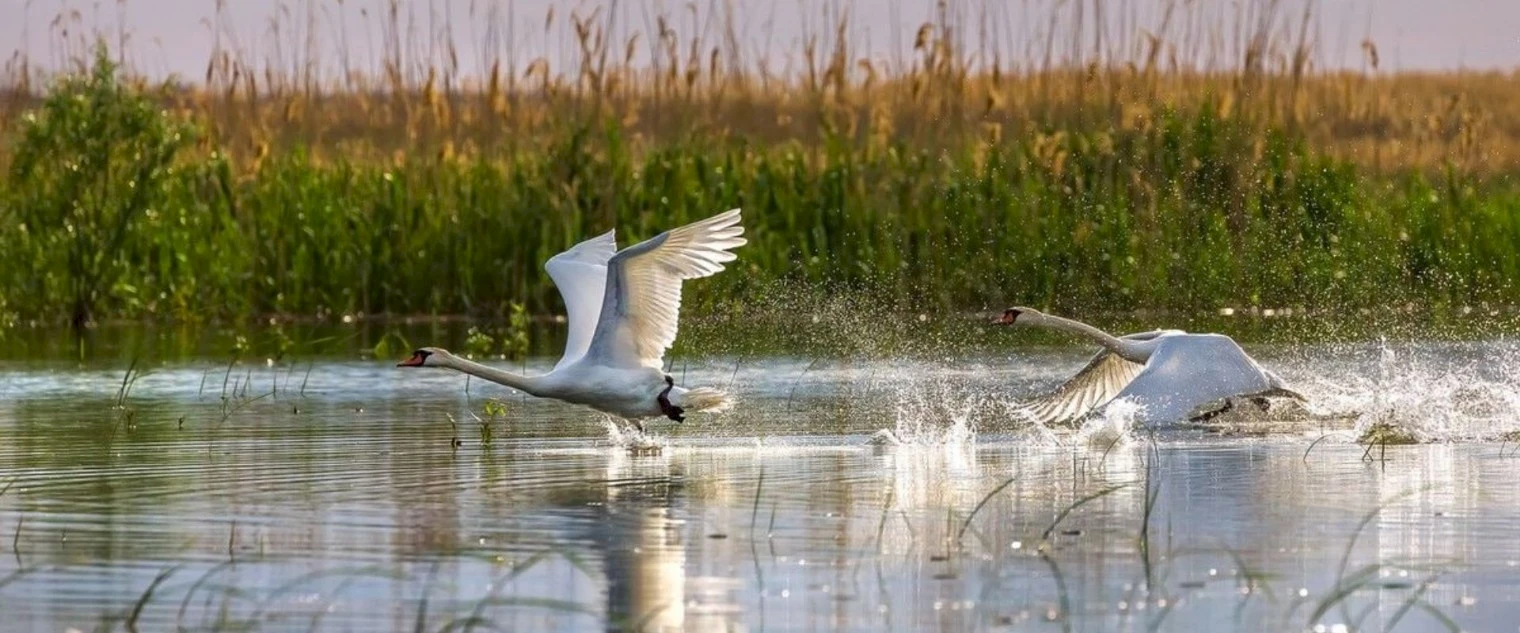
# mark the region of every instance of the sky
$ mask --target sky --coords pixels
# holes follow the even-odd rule
[[[704,33],[709,45],[725,38],[713,17],[732,7],[736,41],[747,59],[767,58],[774,70],[796,60],[804,34],[833,31],[819,28],[847,12],[850,40],[859,48],[852,56],[889,59],[909,53],[917,26],[934,15],[936,0],[702,0],[692,3],[663,0],[621,0],[554,2],[550,0],[427,0],[401,3],[398,22],[412,45],[412,58],[435,61],[441,54],[427,42],[453,42],[462,75],[480,74],[495,53],[515,52],[519,68],[541,56],[557,69],[567,68],[577,49],[567,15],[604,5],[602,18],[615,13],[613,41],[622,43],[635,32],[655,32],[651,14],[675,15],[673,28],[685,43],[691,33]],[[10,59],[20,52],[41,65],[56,64],[67,48],[61,33],[66,25],[70,38],[95,30],[128,35],[127,57],[138,72],[199,78],[217,46],[241,51],[240,57],[273,60],[288,67],[296,59],[318,58],[328,67],[373,68],[384,41],[386,0],[115,0],[0,0],[0,47]],[[1280,0],[1278,28],[1290,28],[1308,1],[1315,9],[1314,27],[1321,65],[1359,68],[1366,62],[1361,43],[1369,39],[1377,45],[1381,70],[1520,69],[1520,2],[1509,0]],[[1156,30],[1170,1],[1195,21],[1229,32],[1253,21],[1267,0],[955,0],[948,3],[973,33],[963,33],[967,47],[1001,51],[1005,60],[1041,51],[1052,15],[1058,16],[1056,50],[1090,50],[1095,31],[1108,41],[1137,41],[1142,29]],[[1083,12],[1083,42],[1070,41],[1078,10]],[[644,36],[635,58],[646,59],[649,38]],[[557,17],[548,32],[543,25],[552,5]],[[296,52],[305,41],[314,46],[310,55]],[[1172,20],[1173,32],[1186,27],[1181,17]],[[1100,11],[1105,29],[1093,29]],[[58,23],[57,16],[76,16]]]

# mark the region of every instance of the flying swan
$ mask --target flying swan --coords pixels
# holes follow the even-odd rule
[[[738,208],[666,232],[617,252],[613,230],[587,240],[549,259],[544,266],[566,303],[568,334],[564,353],[551,372],[537,376],[525,376],[468,361],[437,347],[420,348],[398,367],[446,367],[534,395],[583,405],[630,421],[642,431],[644,419],[662,416],[681,422],[686,412],[723,410],[730,403],[727,393],[711,388],[687,389],[675,386],[673,378],[662,371],[664,355],[677,336],[682,280],[709,276],[724,269],[724,263],[737,258],[730,250],[745,244]]]
[[[1050,393],[1026,403],[1021,411],[1040,424],[1074,424],[1121,398],[1141,406],[1136,422],[1149,425],[1206,420],[1232,409],[1235,400],[1246,399],[1264,410],[1271,406],[1267,398],[1283,397],[1305,402],[1304,397],[1288,388],[1282,379],[1250,358],[1232,338],[1218,334],[1194,334],[1176,330],[1160,330],[1114,337],[1090,325],[1016,306],[992,321],[999,325],[1038,326],[1075,333],[1088,337],[1103,347],[1081,371]]]

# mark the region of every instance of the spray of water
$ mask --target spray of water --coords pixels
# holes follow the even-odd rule
[[[610,416],[604,416],[603,421],[608,440],[613,447],[622,448],[637,452],[661,452],[668,444],[668,440],[648,434],[635,426],[621,423]]]
[[[1143,412],[1143,406],[1126,399],[1116,400],[1105,407],[1100,415],[1091,416],[1073,435],[1071,442],[1075,445],[1105,450],[1110,448],[1128,446],[1134,439],[1134,432],[1136,421]]]
[[[951,449],[972,449],[975,445],[979,428],[996,420],[1000,409],[998,400],[964,378],[943,372],[919,370],[906,374],[877,389],[889,394],[891,404],[887,413],[893,424],[889,427],[878,430],[870,439],[872,444],[898,446],[936,446]]]
[[[1501,341],[1462,344],[1440,343],[1393,345],[1381,338],[1373,348],[1353,356],[1296,363],[1292,369],[1296,382],[1305,386],[1312,413],[1328,416],[1339,416],[1353,420],[1352,434],[1359,438],[1377,425],[1418,442],[1473,441],[1493,440],[1512,432],[1520,425],[1520,349]]]
[[[1520,346],[1502,341],[1466,343],[1432,342],[1394,344],[1382,339],[1371,345],[1331,346],[1296,346],[1265,355],[1262,362],[1285,376],[1292,387],[1308,396],[1307,404],[1275,397],[1264,411],[1249,400],[1238,401],[1229,413],[1207,423],[1224,427],[1239,423],[1267,435],[1321,435],[1327,431],[1340,431],[1346,442],[1361,438],[1377,426],[1417,442],[1492,441],[1513,436],[1520,427]],[[970,381],[947,368],[940,372],[926,368],[915,378],[894,379],[886,390],[892,393],[891,426],[877,433],[877,442],[924,445],[974,444],[979,432],[1015,433],[1017,441],[1038,445],[1086,445],[1104,449],[1133,442],[1139,405],[1117,400],[1074,430],[1047,428],[1019,415],[1018,401],[1042,392],[1042,385],[1020,384],[1000,390],[996,383],[1024,381],[985,375]]]

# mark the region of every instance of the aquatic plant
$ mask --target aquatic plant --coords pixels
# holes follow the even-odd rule
[[[121,257],[138,246],[147,246],[144,256],[152,255],[154,243],[134,245],[142,219],[161,213],[166,201],[167,183],[176,176],[174,160],[178,152],[193,141],[194,128],[161,110],[154,93],[119,80],[117,67],[101,43],[88,73],[62,75],[50,88],[40,106],[20,117],[6,190],[17,201],[3,217],[21,239],[7,244],[12,266],[25,261],[31,265],[12,273],[10,297],[41,296],[62,304],[48,306],[58,314],[64,314],[77,329],[88,323],[100,302],[107,300],[127,308],[142,301],[135,261]]]
[[[513,301],[508,304],[505,324],[500,328],[483,325],[472,325],[466,333],[463,350],[470,356],[488,357],[493,356],[509,359],[519,359],[526,356],[530,348],[529,339],[530,317],[525,307],[520,303]]]
[[[1372,445],[1411,445],[1420,443],[1419,439],[1413,431],[1385,421],[1377,421],[1370,424],[1365,428],[1357,439],[1357,443]]]
[[[461,33],[412,27],[412,9],[395,2],[373,16],[385,39],[376,60],[341,59],[339,72],[325,73],[319,57],[268,59],[230,46],[216,51],[199,83],[157,89],[117,71],[76,17],[62,16],[52,33],[64,59],[95,59],[38,93],[40,69],[20,57],[0,106],[0,134],[23,139],[0,153],[14,175],[0,190],[0,321],[87,321],[91,317],[179,319],[396,314],[511,318],[516,305],[537,316],[561,309],[541,262],[586,236],[616,227],[624,243],[733,205],[745,207],[749,239],[738,270],[687,291],[690,315],[766,312],[778,287],[802,288],[815,296],[860,295],[891,311],[940,312],[1021,303],[1066,310],[1207,309],[1259,306],[1340,310],[1421,304],[1453,308],[1520,303],[1520,228],[1518,101],[1503,73],[1383,73],[1375,44],[1366,42],[1361,72],[1322,69],[1314,40],[1314,14],[1284,15],[1278,2],[1242,2],[1245,33],[1224,17],[1177,5],[1147,28],[1093,36],[1067,2],[1049,6],[1048,27],[1006,29],[1024,40],[978,51],[965,35],[1002,18],[946,1],[891,61],[865,54],[845,15],[832,15],[803,35],[794,67],[782,72],[724,42],[737,26],[721,7],[691,7],[693,30],[676,33],[687,17],[651,11],[648,32],[616,28],[620,7],[545,17],[543,48],[498,40],[519,18],[472,5],[471,21],[498,35],[481,44],[479,77],[459,65]],[[61,138],[135,149],[148,178],[135,190],[116,169],[77,209],[66,205],[75,171],[38,167],[27,142],[65,142],[25,130],[65,105],[70,121],[131,134]],[[124,105],[88,108],[71,98],[83,85]],[[568,43],[569,61],[554,56],[551,42]],[[279,50],[317,50],[294,40]],[[123,111],[140,117],[111,129]]]

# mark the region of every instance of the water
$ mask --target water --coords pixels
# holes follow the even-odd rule
[[[1515,630],[1520,618],[1519,453],[1499,436],[1520,427],[1520,349],[1495,342],[1266,348],[1258,354],[1332,415],[1312,421],[1235,422],[1225,434],[1192,429],[1095,441],[1004,425],[1004,405],[1078,368],[1080,351],[1039,349],[974,357],[846,362],[788,358],[712,359],[673,369],[688,384],[730,385],[741,400],[731,413],[654,426],[668,446],[657,456],[636,456],[610,442],[603,417],[569,405],[533,400],[443,371],[398,370],[387,363],[320,361],[268,366],[185,362],[150,368],[115,405],[125,367],[15,361],[0,366],[0,606],[6,631],[173,630],[347,631],[422,630],[981,631]],[[1367,448],[1351,441],[1360,429],[1382,420],[1435,443]],[[873,446],[872,433],[892,429],[903,445]],[[506,412],[481,423],[487,397],[498,397]]]

